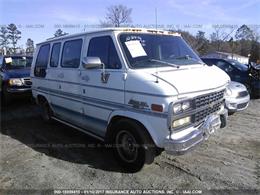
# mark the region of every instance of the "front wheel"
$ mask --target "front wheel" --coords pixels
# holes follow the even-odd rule
[[[251,96],[253,97],[252,90],[252,88],[249,83],[246,83],[245,86],[246,87],[248,92],[250,95]]]
[[[40,103],[41,113],[42,118],[45,122],[50,123],[52,122],[52,117],[53,113],[47,101],[44,101]]]
[[[113,148],[113,150],[115,157],[123,168],[129,172],[136,172],[142,169],[145,164],[149,164],[153,162],[155,155],[156,148],[150,136],[144,128],[136,122],[131,120],[123,119],[118,122],[113,130],[114,131],[113,138],[113,143],[116,145]]]

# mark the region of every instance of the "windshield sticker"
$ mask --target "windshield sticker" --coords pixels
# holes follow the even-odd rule
[[[126,41],[125,42],[129,41],[138,40],[139,40],[142,46],[145,47],[146,46],[145,41],[146,40],[143,40],[141,36],[137,36],[131,35],[132,36],[128,36],[126,37]]]
[[[12,63],[12,58],[10,57],[6,58],[5,59],[5,63]]]
[[[129,41],[125,42],[126,45],[133,59],[134,58],[143,56],[147,56],[147,55],[145,51],[140,42],[141,41],[135,40],[131,41]]]
[[[126,41],[137,40],[141,41],[143,39],[139,36],[130,35],[132,36],[127,36],[126,39]]]

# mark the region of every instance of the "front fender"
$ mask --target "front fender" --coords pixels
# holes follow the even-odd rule
[[[161,147],[163,146],[163,141],[164,139],[167,135],[168,130],[167,129],[167,118],[160,118],[153,116],[149,116],[142,113],[134,112],[126,110],[116,110],[111,113],[108,120],[108,124],[110,124],[111,120],[115,117],[123,117],[135,120],[142,124],[146,129],[150,135],[154,142],[156,146]]]

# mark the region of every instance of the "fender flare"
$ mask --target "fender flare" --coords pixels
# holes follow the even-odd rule
[[[109,116],[108,121],[108,126],[109,126],[111,122],[114,117],[122,117],[132,119],[138,122],[145,127],[145,128],[150,135],[156,146],[159,146],[160,141],[157,135],[155,130],[153,130],[153,128],[146,118],[145,118],[143,114],[129,111],[125,110],[115,110],[117,111],[113,111]]]

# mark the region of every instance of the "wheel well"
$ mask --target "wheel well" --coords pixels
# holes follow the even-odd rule
[[[36,101],[37,99],[37,103],[40,105],[41,105],[48,100],[42,95],[38,95]]]
[[[113,128],[116,124],[119,121],[123,119],[128,119],[126,120],[132,121],[136,123],[144,129],[144,132],[149,139],[150,137],[150,139],[154,145],[154,142],[149,132],[143,124],[139,121],[135,119],[126,117],[124,116],[114,116],[110,121],[109,125],[108,125],[106,134],[105,139],[105,141],[110,141],[114,132],[113,133]]]

